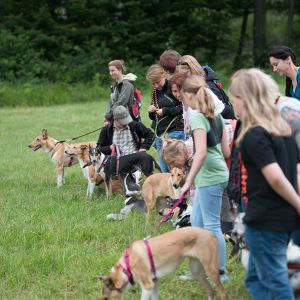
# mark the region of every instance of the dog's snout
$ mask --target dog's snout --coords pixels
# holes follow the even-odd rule
[[[176,190],[179,186],[177,184],[173,184],[173,186]]]
[[[32,145],[30,144],[27,146],[30,148],[32,148]]]

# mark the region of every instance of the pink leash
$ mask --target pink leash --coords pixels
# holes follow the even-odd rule
[[[184,199],[186,194],[182,194],[179,198],[174,204],[169,211],[163,218],[160,222],[150,233],[145,239],[149,239],[155,231],[157,231],[160,226],[166,221],[175,209]]]

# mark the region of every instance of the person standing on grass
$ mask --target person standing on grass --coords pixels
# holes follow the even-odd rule
[[[111,122],[113,119],[113,109],[118,106],[122,106],[126,107],[132,116],[132,112],[131,110],[134,99],[134,86],[129,80],[124,78],[124,74],[125,68],[123,60],[114,60],[108,63],[109,72],[111,77],[115,82],[111,87],[111,98],[107,112],[105,114],[105,118],[106,122]]]
[[[244,219],[245,227],[244,235],[250,250],[246,281],[246,286],[253,299],[276,300],[283,300],[294,299],[288,276],[286,252],[291,232],[300,226],[300,198],[298,194],[299,190],[299,154],[295,141],[291,136],[291,130],[289,126],[281,117],[275,105],[274,93],[271,87],[276,84],[272,78],[258,69],[238,70],[232,77],[229,91],[235,112],[240,116],[242,126],[237,141],[241,148],[242,159],[247,171],[247,189],[248,203]]]
[[[152,121],[152,125],[151,126],[156,135],[155,144],[159,157],[159,161],[162,172],[169,172],[169,168],[161,156],[162,142],[162,137],[185,140],[186,138],[183,128],[184,126],[182,116],[182,105],[180,101],[174,97],[170,90],[166,73],[162,66],[156,64],[149,67],[146,77],[153,87],[151,104],[148,109],[149,117]]]
[[[221,279],[223,281],[229,280],[226,271],[226,246],[224,237],[221,230],[221,223],[220,218],[223,192],[227,186],[228,178],[228,169],[224,158],[231,156],[223,119],[221,115],[215,115],[215,107],[213,101],[203,77],[194,75],[190,75],[185,81],[182,88],[185,104],[198,112],[191,117],[190,123],[194,145],[194,153],[193,162],[185,183],[180,192],[185,195],[194,183],[196,187],[196,193],[194,198],[191,219],[192,226],[201,227],[212,231],[215,235],[218,241],[219,247]]]
[[[273,71],[277,73],[281,76],[286,76],[286,84],[285,95],[296,98],[296,99],[300,100],[300,68],[296,64],[296,57],[294,53],[291,48],[284,46],[279,46],[272,49],[269,53],[269,61],[273,68]]]

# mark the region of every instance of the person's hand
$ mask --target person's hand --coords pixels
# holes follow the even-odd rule
[[[152,113],[156,112],[157,108],[153,105],[150,105],[148,109],[148,112]]]
[[[158,116],[163,116],[163,110],[161,109],[157,109],[156,112],[156,114],[160,115]]]
[[[192,180],[188,178],[187,179],[184,185],[180,189],[181,194],[186,194],[190,189],[193,183],[193,180]]]
[[[146,152],[147,150],[143,148],[141,148],[140,147],[139,152]]]
[[[188,135],[190,134],[191,130],[191,128],[189,124],[185,124],[184,127],[184,133]]]

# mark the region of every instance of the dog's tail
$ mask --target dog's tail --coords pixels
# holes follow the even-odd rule
[[[159,165],[153,157],[153,161],[154,169],[155,169],[159,171],[161,174],[162,171]]]

